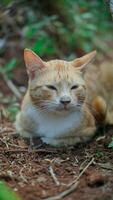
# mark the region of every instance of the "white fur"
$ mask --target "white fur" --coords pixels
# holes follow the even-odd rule
[[[75,135],[70,136],[70,140],[73,140],[69,142],[69,140],[68,133],[69,135],[72,129],[76,130],[76,128],[78,128],[80,124],[82,119],[81,115],[82,115],[80,111],[79,111],[68,113],[64,115],[59,115],[47,113],[43,113],[37,110],[32,106],[30,106],[30,107],[26,109],[26,115],[30,117],[31,115],[32,117],[32,119],[35,123],[35,128],[36,132],[35,135],[40,136],[43,141],[43,142],[48,143],[48,144],[53,143],[53,145],[57,145],[57,142],[59,145],[59,141],[57,140],[61,140],[60,143],[65,143],[65,138],[67,141],[66,143],[70,143],[72,144],[76,142],[74,140],[73,142],[74,136]],[[75,136],[76,140],[80,140],[81,139],[77,139]],[[76,131],[75,134],[76,136]],[[65,137],[66,135],[66,139]]]

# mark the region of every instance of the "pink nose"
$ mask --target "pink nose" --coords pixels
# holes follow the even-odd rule
[[[62,96],[64,97],[61,97],[60,102],[61,103],[64,105],[66,105],[70,103],[71,101],[70,97],[66,96]]]

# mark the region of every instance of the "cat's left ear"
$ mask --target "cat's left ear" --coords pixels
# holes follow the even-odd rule
[[[29,49],[25,49],[24,52],[24,59],[26,66],[28,75],[31,80],[34,79],[38,72],[45,68],[45,65],[41,58],[37,55],[31,50]]]
[[[71,62],[73,66],[74,66],[83,72],[85,72],[86,68],[87,68],[88,64],[92,63],[96,55],[96,51],[93,51],[81,57],[76,59]]]

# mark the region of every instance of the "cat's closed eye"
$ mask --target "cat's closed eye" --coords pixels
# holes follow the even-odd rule
[[[77,89],[79,86],[80,85],[73,85],[71,88],[71,90]]]
[[[46,87],[52,90],[56,90],[57,92],[57,88],[55,86],[51,85],[46,85]]]

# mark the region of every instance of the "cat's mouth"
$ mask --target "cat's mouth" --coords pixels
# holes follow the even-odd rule
[[[55,109],[58,111],[69,111],[71,108],[70,107],[65,105],[66,106],[58,107]]]
[[[62,107],[57,107],[55,110],[59,112],[64,112],[62,111],[67,112],[75,112],[73,111],[77,110],[81,108],[77,106],[69,106],[67,105],[66,107],[66,105]]]

